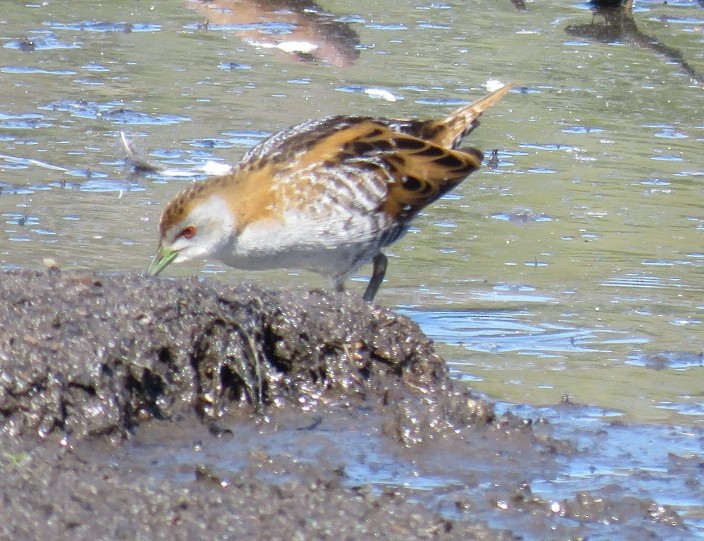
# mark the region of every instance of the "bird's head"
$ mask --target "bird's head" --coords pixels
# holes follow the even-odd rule
[[[165,207],[160,220],[160,238],[158,250],[147,271],[147,275],[157,275],[173,262],[179,263],[196,258],[218,257],[219,253],[235,238],[235,220],[231,209],[224,198],[215,191],[208,189],[208,183],[197,183],[179,194]]]

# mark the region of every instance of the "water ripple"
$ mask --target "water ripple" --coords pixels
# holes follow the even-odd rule
[[[156,24],[133,22],[121,22],[84,20],[82,21],[69,22],[49,21],[45,22],[44,25],[55,30],[67,30],[108,33],[115,32],[120,33],[143,32],[157,32],[161,30],[161,26]]]
[[[4,66],[0,68],[0,72],[10,74],[38,74],[61,75],[77,75],[76,71],[69,69],[48,69],[29,66],[15,65],[17,66]]]
[[[148,124],[167,125],[190,121],[188,117],[166,114],[149,114],[134,110],[117,101],[103,102],[103,103],[72,99],[63,99],[38,107],[44,110],[66,112],[78,118],[101,119],[121,124],[140,125]]]
[[[494,353],[512,352],[549,357],[564,353],[607,352],[615,334],[620,336],[618,342],[643,343],[644,339],[634,336],[629,336],[623,331],[600,329],[580,328],[560,323],[543,322],[537,323],[531,321],[531,314],[526,311],[497,311],[406,311],[405,313],[420,325],[424,332],[436,340],[451,345],[461,346],[472,351]]]

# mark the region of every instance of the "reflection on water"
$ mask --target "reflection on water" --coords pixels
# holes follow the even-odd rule
[[[596,40],[606,43],[625,42],[651,50],[669,62],[679,65],[685,73],[700,84],[704,84],[704,75],[695,69],[684,57],[682,52],[678,49],[667,45],[656,38],[640,31],[633,15],[634,0],[593,0],[591,4],[593,11],[593,18],[591,23],[570,25],[566,28],[566,33],[578,37]]]
[[[682,370],[690,368],[699,368],[704,367],[704,352],[684,352],[658,352],[643,354],[639,354],[630,356],[629,363],[650,368],[655,370],[676,369]]]
[[[356,60],[359,55],[359,36],[348,23],[340,20],[338,16],[324,11],[315,2],[308,0],[188,0],[187,5],[205,15],[208,21],[207,30],[233,30],[242,41],[264,50],[271,50],[287,57],[303,61],[318,60],[332,66],[343,67],[348,66]],[[242,64],[235,63],[233,69],[242,69]]]

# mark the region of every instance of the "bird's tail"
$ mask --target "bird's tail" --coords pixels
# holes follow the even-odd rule
[[[478,119],[484,111],[493,105],[498,101],[514,87],[514,83],[510,83],[471,104],[460,107],[439,123],[445,128],[433,138],[435,143],[445,147],[455,148],[459,145],[463,138],[479,125]]]

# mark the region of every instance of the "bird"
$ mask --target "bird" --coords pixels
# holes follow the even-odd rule
[[[385,277],[388,261],[382,250],[399,239],[407,232],[414,217],[424,208],[453,188],[481,166],[484,157],[482,151],[471,147],[460,148],[463,139],[478,126],[480,115],[510,91],[513,85],[508,84],[438,120],[398,119],[339,115],[310,120],[284,129],[257,144],[227,173],[196,182],[179,192],[165,207],[160,217],[158,247],[146,274],[155,277],[171,264],[197,259],[214,259],[232,267],[245,270],[258,270],[278,268],[306,269],[328,278],[336,291],[344,291],[344,281],[363,264],[372,262],[372,273],[362,299],[371,303]]]

